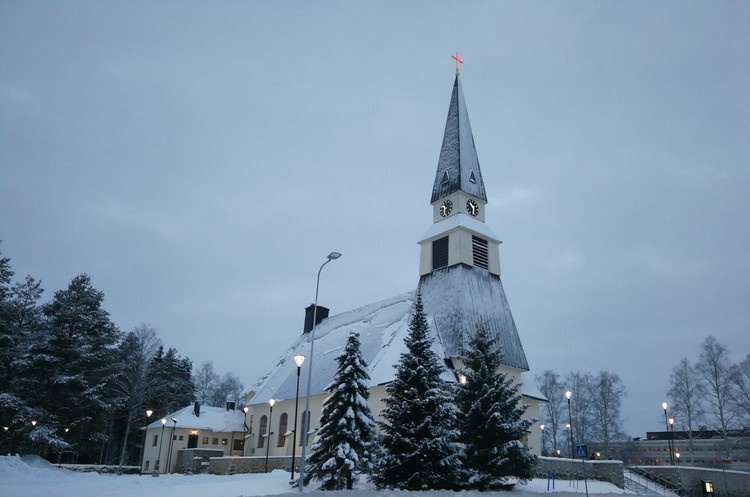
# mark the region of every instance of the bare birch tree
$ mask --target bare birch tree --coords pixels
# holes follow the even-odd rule
[[[550,441],[552,446],[552,453],[555,455],[562,444],[565,421],[567,417],[564,395],[565,388],[560,380],[560,375],[551,370],[545,370],[542,374],[535,377],[536,384],[540,391],[547,399],[547,403],[543,404],[543,414],[542,418],[545,425],[542,435],[545,439]]]
[[[624,437],[621,411],[622,401],[626,394],[626,389],[618,374],[605,371],[600,371],[589,383],[589,398],[592,409],[592,431],[593,440],[599,443],[605,452],[609,452],[611,443],[620,440]]]
[[[729,457],[731,450],[728,439],[728,432],[732,426],[734,414],[731,408],[732,396],[731,365],[727,348],[718,342],[714,336],[708,336],[702,344],[699,360],[695,369],[700,373],[706,389],[706,397],[714,416],[713,428],[722,436],[724,441],[723,445],[724,457]]]
[[[688,462],[693,462],[695,447],[695,431],[699,428],[699,424],[704,420],[705,412],[703,401],[706,393],[699,374],[685,357],[673,369],[670,376],[670,385],[668,396],[677,427],[687,435],[689,456]]]

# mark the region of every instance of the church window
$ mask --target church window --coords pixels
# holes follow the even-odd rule
[[[432,270],[448,266],[448,243],[449,237],[446,236],[432,242]]]
[[[473,254],[473,262],[474,266],[479,267],[484,269],[488,269],[488,241],[475,236],[472,236]]]
[[[282,413],[280,417],[279,423],[278,438],[277,447],[283,447],[285,440],[285,435],[287,431],[288,417],[287,413]]]
[[[446,169],[443,173],[442,179],[441,181],[442,185],[445,185],[449,183],[450,182],[450,178],[447,170]]]
[[[469,180],[472,184],[476,184],[476,180],[475,175],[473,170],[471,170]]]
[[[259,426],[258,439],[258,448],[263,448],[265,444],[265,438],[269,435],[265,432],[267,431],[268,419],[264,414],[260,420]]]

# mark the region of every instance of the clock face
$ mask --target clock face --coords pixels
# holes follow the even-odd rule
[[[452,209],[452,201],[450,200],[446,200],[440,205],[439,210],[440,214],[442,217],[446,217],[451,213]]]
[[[466,203],[467,212],[472,216],[477,216],[479,212],[479,207],[477,203],[472,199],[469,199]]]

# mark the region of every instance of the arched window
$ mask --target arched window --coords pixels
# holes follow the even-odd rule
[[[285,443],[288,421],[288,417],[287,413],[282,413],[280,416],[279,423],[278,438],[277,447],[283,447]]]
[[[258,448],[263,448],[265,443],[268,420],[267,416],[263,415],[260,420],[259,426],[258,437]]]
[[[298,434],[299,444],[301,447],[303,444],[307,445],[307,440],[308,436],[307,433],[309,430],[310,422],[309,424],[310,410],[303,412],[302,418],[300,421],[300,429]]]

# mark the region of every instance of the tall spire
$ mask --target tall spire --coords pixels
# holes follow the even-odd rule
[[[487,201],[485,190],[465,102],[458,74],[456,73],[444,134],[431,201],[432,203],[452,193],[460,190],[481,200]]]

